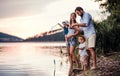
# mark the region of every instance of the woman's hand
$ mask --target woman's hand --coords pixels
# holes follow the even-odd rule
[[[73,27],[78,26],[78,23],[74,23],[73,25],[72,23],[72,28],[75,28]]]

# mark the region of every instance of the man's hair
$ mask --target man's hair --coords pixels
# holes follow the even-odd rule
[[[75,12],[78,11],[82,10],[83,12],[83,8],[81,7],[76,7]]]

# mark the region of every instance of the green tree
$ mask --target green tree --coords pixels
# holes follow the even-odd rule
[[[102,8],[105,8],[107,10],[104,12],[108,12],[112,15],[108,16],[108,19],[107,20],[111,22],[111,21],[114,22],[120,23],[120,14],[119,16],[120,10],[120,0],[106,0],[105,2],[100,4],[101,9]],[[97,1],[103,1],[101,0],[94,0]]]
[[[109,15],[106,20],[103,21],[98,23],[96,22],[95,21],[95,25],[97,36],[97,46],[96,44],[97,50],[101,50],[102,51],[98,51],[96,52],[101,52],[106,54],[107,52],[112,51],[119,51],[120,47],[120,35],[119,37],[120,33],[120,14],[119,16],[120,11],[120,7],[119,3],[120,5],[120,0],[106,0],[106,1],[105,3],[101,3],[100,6],[100,7],[105,9],[107,10],[103,12],[108,12],[110,13],[110,17]],[[94,0],[97,1],[103,1],[101,0]]]

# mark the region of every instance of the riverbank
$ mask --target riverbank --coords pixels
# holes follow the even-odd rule
[[[109,53],[108,56],[105,56],[101,55],[97,56],[97,69],[95,70],[88,70],[84,72],[80,72],[77,76],[120,76],[120,52],[116,52],[112,53]]]

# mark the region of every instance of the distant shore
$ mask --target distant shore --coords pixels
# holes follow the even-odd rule
[[[2,44],[0,46],[5,45],[10,45],[11,46],[15,44],[25,44],[23,43],[27,44],[31,44],[31,46],[36,46],[38,48],[51,48],[49,49],[56,48],[66,48],[66,43],[61,41],[57,42],[0,42]]]

